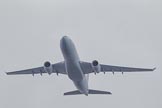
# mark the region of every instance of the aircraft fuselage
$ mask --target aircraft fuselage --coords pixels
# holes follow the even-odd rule
[[[80,65],[80,60],[74,44],[71,39],[70,39],[66,36],[65,36],[61,39],[60,44],[61,50],[64,58],[66,71],[68,75],[68,76],[73,82],[77,89],[82,93],[86,95],[88,95],[88,81],[85,75],[84,75]]]

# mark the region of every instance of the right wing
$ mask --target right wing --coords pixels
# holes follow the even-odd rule
[[[43,73],[47,73],[44,69],[43,65],[42,67],[40,67],[29,69],[17,71],[10,72],[6,72],[7,75],[16,75],[29,74],[33,74],[31,75],[37,74],[41,74],[42,76]],[[55,73],[60,74],[58,73],[62,74],[66,74],[65,67],[65,63],[63,62],[58,62],[60,63],[52,64],[53,72],[51,73]]]
[[[101,70],[99,71],[104,72],[114,72],[112,73],[117,72],[123,72],[121,73],[126,72],[141,72],[150,71],[154,71],[156,68],[151,69],[141,68],[128,67],[116,66],[108,65],[100,64],[101,68]],[[87,62],[80,62],[81,64],[81,66],[84,72],[84,74],[95,73],[92,67],[91,63]]]

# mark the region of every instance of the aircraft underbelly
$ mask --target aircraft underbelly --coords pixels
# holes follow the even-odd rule
[[[66,64],[67,70],[67,72],[70,79],[74,81],[81,81],[82,80],[84,76],[83,77],[83,73],[80,67],[79,63],[68,63]]]

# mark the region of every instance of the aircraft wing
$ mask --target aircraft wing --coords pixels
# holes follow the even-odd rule
[[[7,75],[17,75],[30,74],[35,75],[33,74],[38,74],[42,75],[43,73],[47,73],[44,69],[43,65],[42,67],[40,67],[29,69],[17,71],[10,72],[6,72]],[[51,72],[53,73],[55,73],[60,74],[58,73],[62,74],[66,74],[65,67],[65,63],[63,62],[58,62],[60,63],[52,64],[53,71]]]
[[[101,72],[114,72],[112,73],[117,72],[123,72],[121,73],[126,72],[144,72],[149,71],[153,71],[157,68],[150,69],[144,68],[138,68],[128,67],[116,66],[108,65],[100,64]],[[91,63],[85,62],[80,62],[81,64],[81,66],[83,70],[84,74],[95,73],[93,70]]]

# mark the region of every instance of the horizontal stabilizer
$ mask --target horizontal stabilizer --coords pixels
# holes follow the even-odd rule
[[[89,92],[89,94],[113,94],[110,92],[106,91],[94,90],[90,89]]]
[[[89,89],[88,95],[89,94],[113,94],[111,92],[105,91],[95,90]],[[73,91],[72,91],[64,93],[64,95],[76,95],[83,94],[79,91],[77,90]]]
[[[82,94],[80,91],[76,90],[74,91],[72,91],[64,93],[64,95],[75,95]]]

